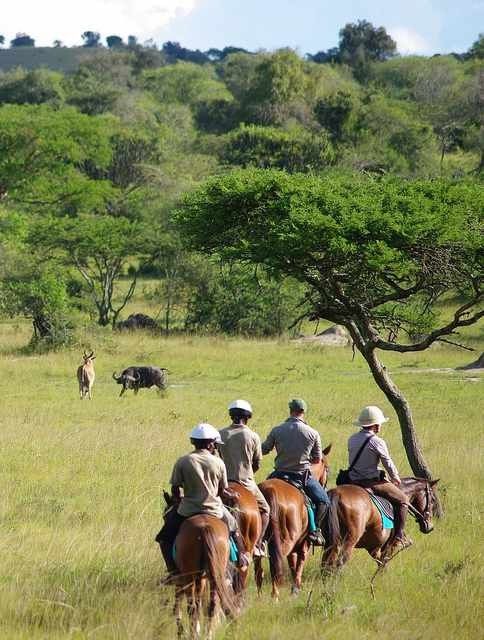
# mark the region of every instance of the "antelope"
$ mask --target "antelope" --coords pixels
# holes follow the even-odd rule
[[[92,389],[95,378],[95,373],[93,363],[95,357],[93,350],[88,356],[84,350],[83,357],[84,362],[77,370],[77,377],[79,384],[79,392],[81,401],[87,396],[92,400]]]

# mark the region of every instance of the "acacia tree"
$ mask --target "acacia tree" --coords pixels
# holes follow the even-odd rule
[[[141,259],[150,254],[152,233],[142,224],[123,217],[101,216],[84,216],[77,218],[53,218],[49,220],[38,220],[32,227],[30,234],[30,242],[34,242],[52,255],[62,258],[65,264],[76,268],[85,282],[87,290],[98,312],[98,323],[103,326],[110,324],[114,327],[119,315],[133,295],[136,286],[137,274],[136,270],[131,274],[127,290],[122,292],[115,289],[130,262]],[[119,302],[116,306],[116,298]]]
[[[398,415],[404,445],[411,468],[417,476],[431,478],[432,474],[419,445],[410,405],[380,360],[379,351],[413,352],[420,351],[456,332],[459,328],[473,324],[483,316],[483,274],[482,193],[478,184],[459,182],[430,181],[376,180],[352,176],[326,176],[290,175],[274,170],[242,170],[210,180],[195,193],[187,195],[176,217],[182,231],[193,248],[225,257],[262,264],[278,273],[296,278],[308,287],[309,315],[344,325],[367,363],[376,382]],[[439,320],[435,304],[450,291],[459,298],[450,320]],[[414,341],[404,338],[419,333],[420,337]]]

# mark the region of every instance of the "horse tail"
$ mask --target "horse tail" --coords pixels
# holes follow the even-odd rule
[[[268,538],[270,562],[274,581],[277,585],[281,584],[283,577],[283,558],[279,517],[279,508],[275,493],[276,492],[271,489],[264,494],[269,505],[270,511],[270,528],[271,532]]]
[[[326,545],[328,548],[336,548],[341,545],[342,541],[339,519],[338,514],[339,496],[337,492],[330,491],[329,494],[330,500],[330,504],[327,517]]]
[[[211,587],[214,588],[220,600],[223,611],[234,618],[238,612],[233,591],[226,581],[225,563],[221,551],[218,537],[212,528],[206,526],[201,529],[201,535],[202,547],[204,551],[205,567]]]

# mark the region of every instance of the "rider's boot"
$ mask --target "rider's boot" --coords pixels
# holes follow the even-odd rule
[[[399,551],[411,546],[413,542],[410,538],[405,535],[404,531],[408,510],[408,505],[406,504],[394,505],[395,515],[395,527],[394,536],[389,549],[390,556]]]
[[[269,513],[261,512],[261,532],[259,538],[255,544],[253,552],[254,556],[263,557],[267,555],[266,547],[266,543],[264,542],[264,538],[269,522],[270,518]]]
[[[231,532],[231,536],[237,548],[238,556],[238,568],[242,571],[247,571],[250,560],[250,556],[247,551],[245,545],[243,538],[238,529]]]
[[[323,546],[324,548],[326,542],[322,532],[323,527],[325,520],[329,507],[329,505],[324,502],[322,502],[317,505],[317,508],[315,518],[317,527],[315,531],[309,533],[308,538],[311,543],[316,546]]]
[[[165,562],[169,576],[168,577],[175,575],[178,571],[177,567],[173,558],[173,546],[171,543],[164,540],[158,540],[157,540],[159,544],[161,552]]]

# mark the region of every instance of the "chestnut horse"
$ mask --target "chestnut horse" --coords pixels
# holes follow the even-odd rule
[[[272,596],[277,599],[279,595],[279,587],[283,580],[283,557],[287,558],[292,578],[292,593],[297,594],[301,587],[303,570],[310,546],[307,539],[309,522],[305,499],[301,491],[282,479],[269,479],[258,485],[270,506],[270,522],[267,533],[272,587]],[[322,486],[326,486],[329,467],[327,459],[331,449],[331,444],[323,451],[322,461],[311,466],[311,473]],[[330,536],[331,522],[337,520],[336,507],[331,514],[331,507],[328,513],[329,526],[326,535]],[[258,578],[256,566],[256,580],[262,581],[263,575],[261,570]]]
[[[246,551],[252,556],[255,544],[259,538],[262,524],[259,510],[256,499],[249,490],[239,483],[230,481],[229,486],[233,491],[237,493],[238,497],[232,501],[233,514],[237,519],[241,535],[243,539]],[[235,590],[238,594],[245,590],[248,580],[249,572],[237,572],[236,577],[237,583],[235,586]],[[261,563],[261,558],[258,557],[254,559],[254,569],[257,583],[260,591],[259,581],[261,584],[261,579],[260,575],[262,570]]]
[[[207,636],[211,637],[215,625],[218,602],[226,614],[235,617],[238,613],[236,597],[231,586],[227,581],[229,562],[229,536],[227,527],[223,521],[213,516],[200,514],[188,518],[182,523],[175,542],[175,560],[179,573],[170,579],[170,583],[175,585],[175,599],[174,610],[179,638],[184,633],[182,621],[182,600],[185,595],[187,599],[187,610],[190,623],[191,637],[199,638],[201,630],[201,616],[203,595],[208,585],[209,591],[207,614],[208,620]],[[170,497],[165,493],[169,508],[174,506]]]
[[[356,485],[341,485],[329,491],[332,506],[336,507],[338,518],[339,530],[335,528],[330,543],[325,550],[322,561],[322,567],[324,571],[330,571],[342,567],[350,558],[354,548],[364,548],[379,564],[386,562],[390,558],[385,554],[393,537],[394,529],[383,529],[381,515],[366,490]],[[434,487],[439,480],[430,480],[408,477],[402,479],[400,488],[410,499],[409,511],[417,519],[421,533],[429,533],[433,530],[432,517],[435,500]]]

